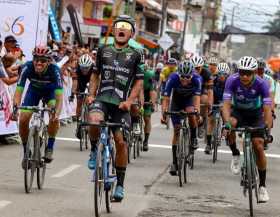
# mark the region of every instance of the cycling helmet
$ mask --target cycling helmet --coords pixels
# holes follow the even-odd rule
[[[226,74],[229,74],[230,73],[230,69],[227,63],[223,62],[224,63],[219,63],[218,66],[218,72],[222,72]]]
[[[264,59],[262,58],[257,58],[258,67],[259,69],[263,69],[266,68],[266,63]]]
[[[119,22],[123,21],[126,22],[130,23],[132,26],[133,32],[135,32],[136,27],[136,23],[135,19],[130,16],[126,15],[119,15],[115,20],[113,24],[114,27],[116,23]]]
[[[178,71],[179,75],[189,75],[193,73],[193,68],[194,70],[193,64],[189,61],[184,61],[180,63],[178,67]]]
[[[163,69],[164,67],[163,63],[159,63],[156,65],[156,69]]]
[[[202,67],[204,65],[204,61],[202,57],[197,55],[196,55],[192,57],[191,60],[192,63],[194,67]]]
[[[167,62],[168,65],[177,65],[177,60],[174,58],[169,58]]]
[[[258,68],[258,64],[256,59],[253,57],[247,56],[243,56],[245,57],[240,58],[237,64],[237,68],[240,70],[249,70],[253,71],[257,69]]]
[[[79,59],[79,66],[86,68],[91,66],[93,63],[93,61],[90,55],[86,54],[82,55]]]
[[[52,55],[52,52],[50,48],[46,46],[44,46],[38,45],[40,46],[36,46],[33,51],[32,54],[33,56],[44,57],[51,59]]]
[[[219,61],[218,62],[218,58],[214,57],[210,57],[209,59],[208,57],[207,63],[213,65],[218,65]]]

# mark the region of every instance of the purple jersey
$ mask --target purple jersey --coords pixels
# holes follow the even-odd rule
[[[256,76],[254,81],[252,85],[248,88],[241,84],[240,78],[238,73],[232,75],[227,79],[225,88],[223,96],[223,100],[232,100],[233,102],[233,106],[235,109],[239,109],[254,110],[259,109],[264,105],[271,105],[272,102],[270,96],[269,91],[269,87],[266,81],[258,76]]]

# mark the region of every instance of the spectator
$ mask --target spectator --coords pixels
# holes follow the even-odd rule
[[[11,35],[10,35],[6,37],[5,36],[4,43],[4,48],[3,46],[1,50],[1,54],[0,56],[3,57],[8,53],[11,52],[15,51],[14,50],[17,46],[17,41],[15,37]]]

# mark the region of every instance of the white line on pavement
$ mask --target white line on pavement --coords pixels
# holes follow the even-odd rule
[[[158,123],[156,124],[154,124],[153,123],[152,128],[156,128],[160,126],[162,124]]]
[[[169,145],[165,145],[153,144],[149,144],[150,147],[157,148],[167,149],[171,149],[171,146]],[[67,141],[79,141],[78,139],[72,138],[57,137],[56,139],[58,140]],[[266,153],[266,156],[270,158],[275,158],[280,159],[280,154],[272,154]],[[231,154],[231,151],[225,150],[220,150],[222,149],[218,150],[219,153],[230,154]],[[200,148],[196,151],[203,152],[204,152],[204,149]]]
[[[75,164],[72,165],[64,169],[56,174],[55,174],[50,177],[55,178],[60,178],[70,173],[76,169],[80,167],[81,167],[81,165]]]
[[[1,209],[7,206],[12,203],[11,201],[1,200],[0,201],[0,209]]]

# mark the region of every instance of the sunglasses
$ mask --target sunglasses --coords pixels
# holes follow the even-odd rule
[[[119,21],[121,22],[117,22],[115,25],[115,28],[118,29],[132,30],[132,25],[130,23],[122,21]]]
[[[192,75],[180,75],[180,78],[185,79],[191,79],[192,77]]]
[[[49,60],[49,58],[43,57],[34,57],[33,60],[35,62],[47,63]]]
[[[247,70],[239,70],[239,75],[242,76],[247,76],[248,77],[253,75],[255,73],[253,71]]]

